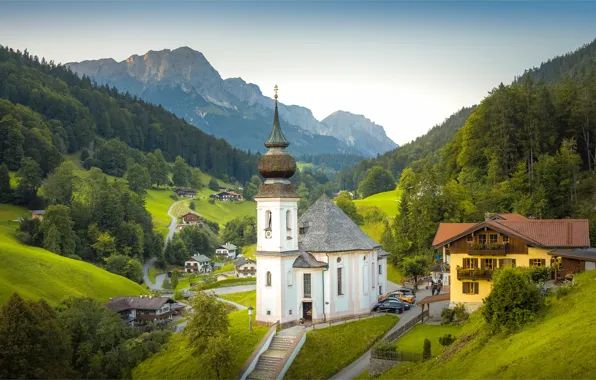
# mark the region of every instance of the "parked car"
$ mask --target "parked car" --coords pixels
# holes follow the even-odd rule
[[[378,303],[374,306],[373,311],[384,311],[393,312],[397,314],[401,314],[404,310],[404,306],[402,302],[392,299],[388,299]]]
[[[390,300],[395,300],[403,304],[405,310],[410,310],[411,308],[411,307],[410,303],[402,301],[397,298],[398,297],[394,295],[390,295],[386,298]]]
[[[388,298],[394,298],[407,303],[412,304],[415,302],[416,298],[417,297],[413,294],[409,294],[406,292],[399,290],[388,293],[387,295],[381,297],[380,300],[384,300]]]

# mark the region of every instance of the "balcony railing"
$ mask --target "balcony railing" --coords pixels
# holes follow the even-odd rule
[[[462,269],[464,268],[457,268],[457,276],[458,280],[475,279],[481,279],[487,280],[491,279],[493,274],[493,270],[489,269],[471,268]]]
[[[491,256],[501,256],[506,255],[507,251],[507,244],[488,244],[475,243],[469,244],[468,251],[468,255]]]

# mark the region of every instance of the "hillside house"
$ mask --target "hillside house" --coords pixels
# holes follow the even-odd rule
[[[41,221],[43,221],[45,210],[29,210],[31,213],[31,218],[34,219],[38,219]]]
[[[238,259],[234,263],[234,273],[236,277],[256,277],[256,261],[248,258],[243,257]]]
[[[185,261],[184,268],[184,272],[189,273],[208,273],[212,272],[211,259],[204,255],[200,254],[198,255],[194,255]]]
[[[588,219],[543,220],[527,218],[518,214],[498,214],[493,216],[487,216],[484,222],[476,223],[441,223],[434,238],[433,247],[442,251],[444,263],[449,264],[450,298],[451,304],[464,303],[468,309],[473,310],[479,307],[492,288],[491,278],[494,270],[506,266],[551,266],[554,257],[567,255],[567,260],[586,261],[580,257],[586,257],[585,248],[590,247]],[[593,265],[584,263],[584,269]],[[576,252],[575,258],[569,252]]]
[[[237,250],[237,246],[229,242],[227,243],[222,245],[217,248],[215,252],[217,256],[232,259],[236,258]]]
[[[232,191],[223,191],[216,194],[212,194],[211,193],[210,198],[215,199],[221,201],[237,201],[242,200],[242,195]]]
[[[592,270],[596,269],[596,248],[578,248],[574,249],[557,249],[549,252],[553,259],[554,260],[560,259],[560,264],[557,273],[557,277],[568,277],[586,270]]]
[[[182,220],[184,224],[199,224],[203,222],[202,218],[197,214],[193,212],[189,212],[181,217]]]
[[[176,189],[175,192],[178,196],[188,198],[194,199],[196,195],[196,191],[192,189],[182,188],[178,188],[180,189]]]
[[[127,323],[136,324],[143,324],[149,321],[162,321],[166,319],[171,319],[173,315],[181,314],[185,306],[180,304],[168,297],[157,297],[145,295],[137,297],[121,296],[110,299],[104,306],[119,314]]]

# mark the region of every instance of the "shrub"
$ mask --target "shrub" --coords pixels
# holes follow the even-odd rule
[[[176,300],[180,300],[184,299],[184,296],[181,290],[176,290],[174,293],[173,299],[174,298]]]
[[[177,195],[175,194],[171,194],[169,197],[175,201],[177,201],[179,199]]]
[[[194,200],[191,200],[190,205],[189,203],[189,207],[191,210],[195,210],[196,209],[196,205]]]
[[[215,204],[215,200],[212,198],[211,198],[207,201],[211,204]]]
[[[382,211],[379,207],[375,206],[363,206],[358,208],[358,212],[362,215],[366,224],[369,224],[381,222],[387,217],[386,213]]]
[[[171,289],[172,287],[169,279],[165,279],[162,284],[162,288],[167,289]]]
[[[438,337],[440,338],[438,340],[441,345],[445,347],[450,345],[457,339],[451,334],[446,334],[442,337]]]
[[[469,314],[467,312],[463,303],[458,303],[453,309],[453,310],[455,314],[455,318],[458,322],[462,322],[467,320],[469,318]]]
[[[569,294],[576,286],[576,285],[569,283],[567,283],[557,288],[556,292],[555,294],[557,299],[559,299]]]
[[[448,324],[452,323],[455,317],[455,311],[452,309],[448,308],[444,308],[441,312],[441,324]]]
[[[423,348],[423,359],[426,360],[430,359],[431,357],[431,343],[429,339],[425,339],[424,341]]]
[[[391,343],[386,341],[382,339],[377,343],[375,344],[374,348],[379,351],[388,352],[394,352],[398,349],[395,343]]]
[[[526,272],[519,268],[504,268],[496,271],[493,277],[494,282],[492,291],[485,300],[482,310],[482,314],[485,320],[495,332],[502,331],[511,331],[519,328],[529,321],[533,319],[543,304],[543,300],[536,285],[531,282],[530,277]]]

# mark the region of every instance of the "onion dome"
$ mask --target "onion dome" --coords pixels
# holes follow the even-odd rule
[[[296,170],[296,163],[293,157],[284,151],[289,145],[281,130],[278,113],[277,94],[278,86],[274,86],[275,94],[275,105],[273,126],[272,131],[265,145],[269,150],[259,161],[258,168],[261,175],[267,179],[288,179],[292,177]]]

